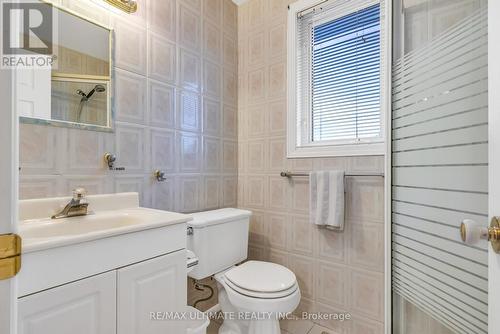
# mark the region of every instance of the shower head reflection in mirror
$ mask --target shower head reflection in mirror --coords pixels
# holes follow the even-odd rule
[[[95,92],[96,93],[102,93],[106,91],[106,87],[100,84],[98,84],[94,86],[94,88],[87,93],[83,92],[80,88],[75,92],[82,97],[79,104],[78,117],[77,119],[80,123],[81,119],[81,115],[83,110],[84,105],[91,99]]]

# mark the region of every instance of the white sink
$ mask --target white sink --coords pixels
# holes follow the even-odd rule
[[[18,232],[22,239],[22,267],[18,277],[18,297],[24,296],[99,274],[175,252],[185,250],[187,222],[193,219],[188,215],[139,207],[139,198],[137,193],[117,194],[87,196],[89,215],[59,219],[51,219],[52,215],[60,211],[70,201],[71,197],[28,200],[20,200]]]
[[[189,216],[182,214],[139,207],[137,194],[132,193],[128,194],[121,194],[92,196],[88,197],[90,215],[58,219],[50,219],[51,215],[56,212],[68,202],[70,198],[61,198],[21,201],[20,208],[20,217],[26,218],[19,223],[19,233],[23,241],[23,253],[31,252],[44,249],[57,247],[129,233],[176,224],[184,223],[190,220]]]

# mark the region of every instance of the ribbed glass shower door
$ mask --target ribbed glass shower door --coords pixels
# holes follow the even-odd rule
[[[464,245],[460,239],[459,227],[462,220],[469,218],[487,226],[488,200],[488,165],[487,0],[393,0],[392,136],[392,255],[393,333],[410,334],[473,333],[484,334],[488,333],[488,277],[487,242],[477,246]]]

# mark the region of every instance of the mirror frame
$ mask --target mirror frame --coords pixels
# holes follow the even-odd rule
[[[49,0],[39,0],[40,2],[51,6],[54,8],[67,13],[109,31],[109,76],[79,75],[72,74],[66,75],[61,73],[51,74],[51,83],[55,77],[58,81],[64,81],[64,79],[89,80],[90,79],[95,80],[95,82],[104,82],[107,84],[108,94],[107,112],[108,126],[104,126],[66,121],[19,116],[20,123],[27,124],[43,125],[84,130],[113,133],[115,128],[114,124],[115,120],[114,89],[113,80],[114,82],[114,29],[85,16],[61,5],[53,3]]]

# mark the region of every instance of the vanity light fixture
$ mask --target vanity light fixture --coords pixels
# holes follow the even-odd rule
[[[137,11],[137,1],[135,0],[104,0],[104,1],[121,10],[129,14],[134,13]]]

